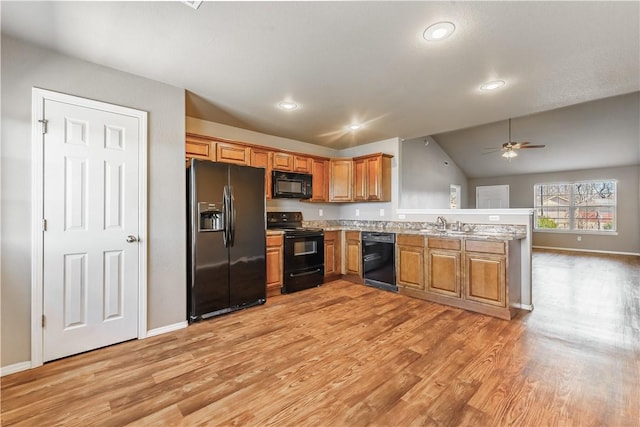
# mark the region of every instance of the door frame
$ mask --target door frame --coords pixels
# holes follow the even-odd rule
[[[138,118],[139,129],[138,172],[138,234],[139,238],[138,251],[138,340],[147,336],[147,254],[148,250],[147,209],[148,198],[147,171],[148,152],[147,154],[148,137],[147,132],[148,112],[74,96],[39,88],[32,87],[32,114],[31,119],[32,135],[31,139],[32,159],[31,165],[32,169],[31,198],[32,209],[31,236],[32,243],[31,248],[31,368],[41,366],[43,362],[43,346],[44,332],[42,324],[43,304],[44,233],[43,228],[44,206],[44,141],[42,129],[43,107],[46,99]]]

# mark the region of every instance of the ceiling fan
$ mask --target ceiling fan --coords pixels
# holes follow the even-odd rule
[[[486,152],[482,154],[490,154],[498,151],[502,151],[502,156],[510,160],[518,155],[517,150],[523,149],[536,148],[544,148],[546,145],[530,145],[529,146],[530,142],[518,142],[512,141],[511,136],[511,117],[508,121],[509,129],[509,137],[508,142],[502,144],[502,146],[498,148],[485,148]]]

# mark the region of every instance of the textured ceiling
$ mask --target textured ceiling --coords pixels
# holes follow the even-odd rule
[[[188,115],[282,137],[338,148],[343,148],[393,137],[410,138],[458,130],[640,90],[640,2],[224,2],[206,2],[196,11],[179,2],[1,2],[3,33],[83,59],[186,89]],[[454,23],[457,31],[447,40],[431,44],[421,38],[425,27],[443,19]],[[478,90],[481,83],[500,78],[508,83],[503,89],[489,93]],[[301,105],[297,111],[285,112],[275,107],[278,102],[289,97]],[[365,126],[356,133],[345,129],[353,121]],[[557,135],[548,135],[549,143],[561,138]]]

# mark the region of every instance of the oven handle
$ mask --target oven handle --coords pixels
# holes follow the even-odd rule
[[[305,272],[301,273],[289,273],[289,277],[297,277],[309,275],[317,273],[321,271],[321,269],[319,268],[312,271]]]
[[[287,235],[285,232],[285,239],[289,239],[306,238],[313,238],[322,237],[325,235],[322,233],[314,234],[294,235]]]

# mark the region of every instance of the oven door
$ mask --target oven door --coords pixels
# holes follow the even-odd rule
[[[324,267],[324,238],[323,234],[304,235],[291,235],[285,234],[284,263],[285,274],[300,271],[304,271],[314,267]]]
[[[291,293],[319,286],[323,283],[324,269],[324,235],[321,233],[316,233],[305,235],[295,235],[285,233],[284,264],[284,274],[283,293]]]

